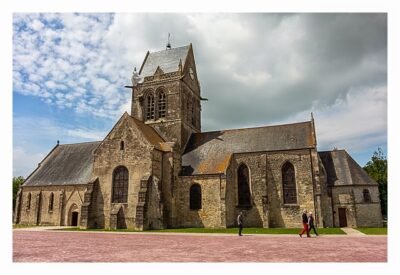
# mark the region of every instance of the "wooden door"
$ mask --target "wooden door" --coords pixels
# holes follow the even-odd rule
[[[339,226],[342,227],[347,227],[347,221],[346,208],[340,208],[338,209],[339,211]]]

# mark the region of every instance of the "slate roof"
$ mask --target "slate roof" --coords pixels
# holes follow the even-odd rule
[[[332,151],[328,151],[318,152],[319,155],[327,174],[327,181],[329,186],[354,185],[363,185],[367,184],[375,185],[377,184],[357,163],[345,150],[336,150]]]
[[[139,75],[143,77],[149,76],[153,76],[158,66],[162,69],[164,73],[176,72],[179,68],[179,63],[181,59],[183,67],[189,50],[190,45],[185,46],[151,53],[148,54],[145,59],[139,72]]]
[[[72,144],[65,144],[57,146],[49,153],[41,163],[41,164],[27,179],[22,186],[64,185],[86,184],[92,179],[93,157],[93,152],[101,142],[97,142],[91,142]]]
[[[230,158],[233,153],[285,150],[311,148],[315,148],[315,144],[311,121],[299,123],[251,128],[198,133],[192,134],[189,140],[182,157],[182,175],[209,174],[224,173],[229,163]]]

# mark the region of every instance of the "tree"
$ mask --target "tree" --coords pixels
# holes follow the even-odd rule
[[[17,177],[13,177],[13,212],[15,208],[17,194],[19,190],[20,187],[24,181],[24,178],[21,176]]]
[[[364,166],[364,170],[378,183],[380,196],[382,215],[387,218],[387,159],[383,152],[381,148],[378,148],[378,150],[374,152],[372,157],[370,161]]]

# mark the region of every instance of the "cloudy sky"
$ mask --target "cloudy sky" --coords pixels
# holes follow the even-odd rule
[[[310,120],[310,113],[314,112],[319,150],[346,149],[363,166],[379,146],[387,151],[387,18],[385,14],[162,14],[74,14],[70,13],[30,14],[15,13],[13,19],[13,176],[27,176],[58,141],[66,143],[101,140],[130,105],[130,91],[124,88],[130,81],[133,67],[140,67],[147,50],[154,51],[165,49],[168,33],[171,33],[171,45],[177,47],[192,43],[203,96],[210,100],[202,103],[202,131],[269,125]]]

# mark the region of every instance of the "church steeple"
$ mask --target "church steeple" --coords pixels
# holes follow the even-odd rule
[[[201,103],[200,88],[195,63],[193,51],[191,44],[183,47],[172,48],[169,39],[165,50],[147,54],[139,72],[142,81],[135,88],[135,92],[132,97],[132,115],[152,127],[163,136],[165,140],[176,142],[180,149],[184,147],[191,133],[196,133],[201,131]]]

